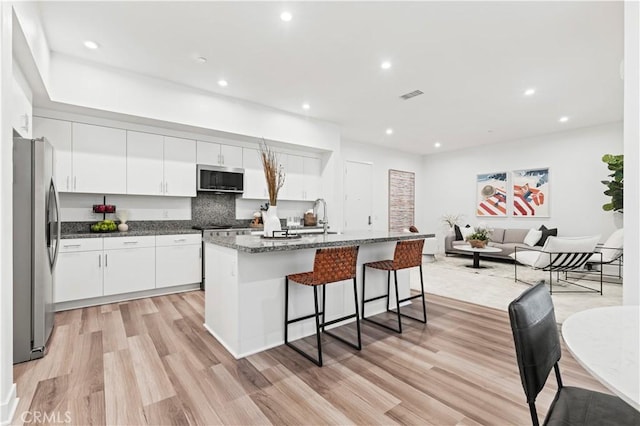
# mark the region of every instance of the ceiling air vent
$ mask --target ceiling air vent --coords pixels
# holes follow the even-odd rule
[[[400,96],[403,100],[407,100],[425,93],[420,90],[416,90],[411,92],[410,92]]]

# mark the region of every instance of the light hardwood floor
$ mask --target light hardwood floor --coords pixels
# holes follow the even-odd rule
[[[58,313],[48,353],[43,359],[14,366],[20,400],[14,423],[33,422],[35,414],[52,423],[127,425],[162,424],[347,424],[486,425],[531,424],[515,358],[512,337],[506,312],[427,294],[429,320],[427,325],[405,319],[403,335],[385,331],[367,323],[362,323],[363,349],[359,353],[327,336],[323,337],[325,366],[318,368],[289,348],[282,346],[236,361],[203,327],[204,293],[196,291]],[[561,367],[565,384],[606,391],[564,351]],[[555,391],[555,381],[552,377],[538,400],[539,413],[543,417]],[[353,326],[344,326],[339,330],[346,335],[353,333]]]

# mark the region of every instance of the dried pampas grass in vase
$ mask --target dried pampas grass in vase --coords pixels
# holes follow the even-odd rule
[[[269,195],[269,206],[267,211],[263,213],[264,237],[274,237],[274,231],[281,231],[281,226],[280,221],[277,215],[277,200],[278,194],[285,181],[285,174],[283,166],[279,164],[277,155],[266,143],[264,139],[260,145],[260,155],[265,175],[266,182]]]

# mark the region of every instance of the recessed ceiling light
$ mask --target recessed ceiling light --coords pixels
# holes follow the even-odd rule
[[[387,128],[386,130],[386,134],[389,135],[393,134],[393,129],[391,128]]]
[[[381,63],[381,68],[383,69],[387,69],[391,68],[392,65],[391,62],[387,61],[385,61]]]
[[[302,106],[303,109],[308,110],[310,109],[310,105],[307,103],[303,103]]]
[[[222,87],[224,87],[228,86],[228,82],[226,80],[222,79],[218,81],[218,85]]]
[[[525,96],[530,96],[536,93],[536,90],[534,88],[531,88],[527,89],[524,93]]]
[[[291,21],[292,19],[292,15],[290,12],[286,11],[285,11],[281,13],[280,18],[282,21],[287,22]]]
[[[84,41],[84,45],[86,48],[94,50],[98,48],[99,47],[98,43],[95,42],[90,40],[86,40],[88,41]]]
[[[207,59],[208,58],[200,56],[202,57],[198,57],[194,60],[196,60],[196,62],[203,64],[207,62]]]
[[[559,120],[559,122],[564,123],[568,121],[569,119],[569,117],[565,116],[561,117]]]
[[[439,142],[435,142],[434,145],[435,148],[437,148],[441,147],[441,143]]]

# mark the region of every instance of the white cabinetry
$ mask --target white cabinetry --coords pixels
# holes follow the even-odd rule
[[[286,173],[285,183],[282,189],[280,198],[284,200],[314,200],[321,197],[321,160],[317,158],[286,154],[280,154],[281,161]]]
[[[182,285],[200,283],[202,279],[201,246],[201,233],[156,236],[88,238],[78,239],[63,239],[54,278],[54,303],[72,302],[93,299],[92,304],[102,302],[98,297],[124,295],[128,293]],[[80,306],[76,303],[74,307]]]
[[[152,195],[164,195],[164,189],[163,160],[164,151],[163,146],[164,140],[162,135],[129,131],[127,131],[127,194]]]
[[[303,198],[305,200],[315,200],[322,197],[322,181],[321,177],[322,169],[322,162],[319,158],[303,157],[303,171],[304,169],[303,184],[304,189]]]
[[[197,163],[207,165],[216,165],[235,168],[243,168],[243,149],[240,147],[209,142],[201,141],[197,141]]]
[[[60,251],[55,271],[54,292],[54,303],[99,297],[103,295],[103,269],[104,263],[102,238],[91,238],[87,239],[65,239],[61,241]]]
[[[164,139],[164,195],[171,196],[188,196],[192,197],[196,196],[196,142],[192,140],[183,139],[165,136]]]
[[[195,141],[139,132],[127,131],[127,194],[147,195],[196,196]]]
[[[150,236],[140,237],[104,238],[104,295],[111,295],[146,290],[155,288],[155,236]]]
[[[12,87],[12,127],[21,137],[28,138],[32,138],[32,106],[30,100],[14,77]]]
[[[39,117],[34,117],[33,122],[33,134],[35,138],[44,137],[52,144],[55,149],[55,177],[58,191],[63,192],[68,192],[72,191],[73,170],[72,169],[72,122]]]
[[[242,197],[248,199],[267,199],[269,198],[262,164],[260,158],[260,153],[258,149],[242,148],[243,154],[244,176],[244,191]]]
[[[165,235],[156,237],[156,288],[167,287],[201,282],[202,278],[202,247],[200,234],[186,234],[184,235]]]
[[[73,150],[72,159],[73,180],[72,187],[74,192],[91,193],[107,193],[122,194],[126,193],[126,134],[125,130],[79,123],[72,123]]]

